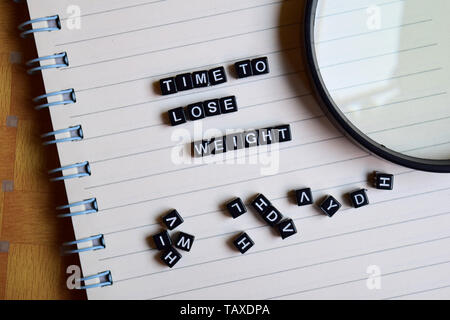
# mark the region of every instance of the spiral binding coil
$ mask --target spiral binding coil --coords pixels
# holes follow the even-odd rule
[[[77,171],[81,170],[85,170],[84,171],[71,174],[66,176],[64,175],[57,177],[51,178],[50,181],[59,181],[71,179],[75,178],[79,178],[91,175],[91,171],[90,166],[88,161],[83,162],[61,167],[48,171],[49,176],[50,175],[68,170],[73,169],[77,169]]]
[[[60,19],[58,15],[54,15],[54,16],[45,17],[26,21],[18,26],[18,30],[24,31],[19,35],[23,38],[31,34],[41,32],[47,32],[56,31],[61,29],[61,24]],[[33,24],[39,23],[42,22],[47,22],[48,26],[35,29],[33,29]],[[27,27],[31,27],[28,30]]]
[[[43,145],[49,145],[66,142],[73,141],[78,141],[83,139],[83,131],[81,125],[77,125],[79,126],[75,126],[64,129],[54,131],[46,133],[42,135],[41,134],[41,138],[47,138],[53,136],[55,137],[55,139],[53,140],[43,142]],[[70,134],[70,137],[57,139],[56,140],[56,135],[63,134],[66,133]]]
[[[82,201],[69,204],[57,207],[56,210],[64,210],[80,206],[84,206],[85,208],[84,210],[80,211],[65,213],[57,215],[57,217],[61,218],[72,217],[81,215],[90,214],[98,212],[98,207],[97,200],[96,198],[92,198],[90,199],[84,200]]]
[[[62,53],[51,55],[30,60],[26,63],[26,66],[31,67],[33,67],[27,70],[28,75],[29,74],[33,74],[39,71],[55,68],[60,68],[69,66],[69,64],[68,57],[66,52],[62,52]],[[41,62],[47,61],[50,60],[55,60],[54,64],[45,65],[41,65]]]
[[[49,93],[38,96],[33,99],[33,102],[38,103],[43,100],[47,100],[47,102],[34,107],[37,111],[42,109],[60,105],[74,104],[76,101],[75,90],[73,89],[65,89],[67,90],[63,90]],[[55,97],[59,95],[63,96],[61,97],[64,99],[60,101],[48,102],[48,98]]]
[[[61,21],[58,15],[50,16],[29,20],[19,25],[20,35],[23,38],[36,33],[57,31],[61,29]],[[33,74],[45,70],[62,68],[69,66],[69,60],[67,52],[62,52],[30,60],[26,64],[28,74]],[[76,103],[76,99],[75,90],[72,88],[44,94],[33,99],[34,102],[39,104],[34,108],[37,110]],[[95,236],[63,243],[64,253],[69,254],[79,253],[104,249],[106,246],[103,234]],[[98,204],[96,198],[91,198],[82,201],[71,203],[57,207],[57,211],[70,211],[56,215],[60,218],[73,217],[90,214],[98,212]],[[53,131],[40,135],[43,139],[53,137],[53,139],[44,141],[42,145],[50,145],[72,141],[78,141],[83,139],[83,131],[81,125],[78,125],[67,128]],[[61,176],[51,178],[50,181],[61,181],[75,178],[79,178],[91,175],[91,169],[88,161],[61,167],[49,171],[49,176],[61,172]],[[80,278],[79,282],[84,284],[76,288],[83,290],[113,285],[112,272],[108,270],[91,276]],[[76,170],[76,174],[64,175],[65,170]],[[91,241],[92,246],[88,247],[82,247]],[[58,138],[57,135],[64,135],[70,135],[63,138]],[[80,211],[72,211],[75,207],[80,207]],[[61,100],[56,100],[57,96],[61,96]],[[12,0],[17,3],[21,0]],[[45,25],[36,27],[36,25]],[[89,283],[95,280],[97,280],[93,283]],[[75,248],[70,249],[73,245]]]
[[[94,275],[82,278],[80,278],[80,282],[84,282],[86,284],[84,285],[79,287],[79,289],[88,289],[100,287],[108,286],[113,284],[112,275],[111,276],[111,271],[104,271],[104,272]],[[88,285],[86,283],[87,281],[95,279],[98,278],[100,282]]]
[[[86,238],[68,242],[66,242],[62,244],[63,248],[66,247],[74,246],[78,247],[83,244],[86,243],[92,242],[94,244],[90,247],[85,247],[74,249],[67,249],[62,251],[66,254],[71,254],[84,252],[89,251],[93,251],[106,248],[103,234],[99,235],[93,236]]]

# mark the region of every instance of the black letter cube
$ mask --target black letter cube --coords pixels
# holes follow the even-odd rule
[[[259,145],[266,145],[271,144],[274,140],[274,130],[271,128],[265,128],[263,129],[259,129],[258,132]]]
[[[153,236],[153,240],[158,250],[162,250],[168,248],[172,245],[172,242],[170,237],[167,231],[163,231],[159,233],[154,235]]]
[[[238,110],[238,108],[236,98],[235,96],[229,96],[227,97],[221,98],[219,101],[222,115],[223,114],[230,113],[239,111]]]
[[[206,87],[210,85],[209,84],[208,71],[204,70],[205,71],[201,71],[193,72],[192,75],[193,86],[196,88]]]
[[[187,106],[186,111],[188,119],[192,121],[199,120],[205,118],[205,112],[202,101],[197,103],[191,104]]]
[[[181,124],[186,123],[186,118],[185,114],[184,109],[183,107],[177,107],[179,108],[172,109],[168,111],[169,118],[172,126],[180,125]]]
[[[189,73],[184,73],[186,74],[182,74],[178,75],[175,77],[176,87],[178,91],[182,91],[189,90],[193,88],[193,84],[191,74]]]
[[[273,206],[269,206],[264,212],[261,216],[266,222],[268,224],[271,226],[275,226],[276,225],[281,221],[283,217],[281,213],[274,207]]]
[[[354,208],[357,208],[368,205],[369,204],[369,200],[367,194],[366,189],[361,189],[350,193],[350,199],[352,204]]]
[[[393,189],[394,177],[392,174],[388,174],[377,172],[375,172],[375,186],[377,189],[386,190],[391,190]]]
[[[253,59],[251,62],[252,67],[253,75],[258,75],[265,74],[269,73],[269,66],[267,57],[260,57],[262,58]]]
[[[342,205],[332,196],[328,196],[320,205],[321,210],[330,217],[331,217],[340,209]]]
[[[208,142],[209,146],[208,146],[210,154],[221,154],[226,152],[226,147],[225,142],[223,137],[219,137],[217,138],[213,138]]]
[[[244,142],[245,148],[255,147],[258,146],[259,140],[259,130],[249,130],[244,133]]]
[[[301,206],[313,204],[313,199],[312,192],[310,188],[305,188],[301,189],[295,190],[296,198],[298,206]]]
[[[245,233],[242,233],[241,235],[236,238],[233,242],[233,243],[238,250],[243,254],[249,250],[254,244],[253,240]]]
[[[247,212],[246,206],[245,205],[240,198],[237,198],[233,200],[229,202],[228,202],[226,206],[229,212],[234,219]]]
[[[251,204],[256,211],[260,214],[262,215],[271,205],[271,202],[262,194],[258,194],[256,198],[253,200]]]
[[[210,69],[208,72],[209,77],[209,81],[211,85],[216,85],[221,84],[227,82],[227,78],[226,73],[224,67],[216,67],[218,68]]]
[[[244,141],[244,137],[243,133],[235,133],[231,134],[224,136],[224,139],[227,151],[242,149],[245,147]]]
[[[175,82],[175,78],[171,77],[169,78],[161,79],[160,82],[160,86],[161,92],[163,95],[167,95],[177,93],[177,88]]]
[[[243,60],[245,61],[240,61],[235,63],[235,70],[238,77],[239,78],[243,78],[248,77],[253,75],[251,64],[251,61],[249,60]]]
[[[219,99],[211,99],[213,100],[208,100],[203,102],[203,104],[206,116],[209,117],[222,114],[221,113],[220,105],[219,103]]]
[[[191,250],[195,237],[192,235],[182,232],[180,232],[177,239],[175,243],[175,246],[179,249],[190,252],[189,251]]]
[[[210,145],[209,141],[205,140],[201,140],[199,141],[194,141],[192,144],[192,153],[194,157],[202,157],[207,156],[211,154]]]
[[[290,125],[284,125],[280,126],[273,128],[275,136],[275,142],[279,142],[280,143],[290,141],[292,140]]]
[[[297,233],[297,230],[293,220],[291,219],[285,219],[277,225],[278,230],[282,239],[284,239],[293,235]]]
[[[163,253],[160,258],[165,264],[171,268],[182,258],[182,256],[175,248],[171,247],[166,250]]]
[[[163,222],[169,230],[173,230],[174,229],[184,222],[183,218],[180,215],[177,210],[174,209],[167,214],[162,217]]]

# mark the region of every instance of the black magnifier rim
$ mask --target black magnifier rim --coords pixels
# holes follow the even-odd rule
[[[371,152],[385,159],[397,164],[414,169],[431,172],[450,173],[450,160],[437,160],[425,159],[404,155],[398,152],[391,150],[371,139],[350,122],[340,109],[336,105],[326,87],[321,75],[315,52],[314,43],[314,31],[316,11],[319,0],[306,0],[304,28],[304,42],[305,58],[308,72],[312,81],[313,91],[319,99],[319,103],[332,121],[345,131],[345,133],[358,143]]]

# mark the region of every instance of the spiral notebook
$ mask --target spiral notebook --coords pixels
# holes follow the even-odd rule
[[[301,58],[301,28],[304,2],[295,0],[28,0],[31,21],[21,26],[24,37],[34,34],[39,58],[29,63],[31,72],[42,72],[46,93],[35,99],[38,109],[49,108],[55,132],[44,135],[45,143],[57,145],[62,167],[49,173],[65,187],[69,203],[58,208],[57,214],[73,221],[76,239],[64,245],[66,252],[79,253],[83,277],[81,283],[90,299],[288,299],[333,298],[379,299],[400,298],[450,298],[450,181],[447,175],[413,171],[374,157],[352,143],[330,124],[312,96]],[[266,152],[262,147],[229,154],[227,159],[193,159],[188,151],[192,142],[202,138],[205,132],[216,135],[228,129],[262,128],[290,123],[293,139]],[[159,217],[176,208],[185,221],[176,229],[196,236],[193,246],[172,269],[162,264],[150,237],[164,228]],[[264,194],[285,216],[294,220],[299,233],[283,240],[251,210],[234,220],[224,209],[224,203],[238,196],[248,204],[258,192]],[[166,118],[167,110],[196,102],[233,95],[237,98],[240,111],[171,127]],[[159,80],[182,73],[209,69],[224,66],[229,78],[224,84],[162,96],[158,89]],[[323,17],[335,25],[337,35],[342,19],[360,18],[367,14],[366,7],[376,2],[382,10],[398,10],[402,1],[351,1],[322,8]],[[316,202],[328,194],[335,196],[344,206],[332,219],[320,212],[316,205],[297,207],[291,191],[302,187],[311,187]],[[235,62],[257,57],[268,57],[270,74],[242,79],[234,77],[231,68]],[[375,170],[395,174],[394,191],[375,190],[367,176]],[[360,188],[368,189],[370,205],[359,209],[351,209],[346,193]],[[256,244],[243,255],[233,247],[232,240],[244,230]],[[416,98],[417,92],[408,92],[402,101],[388,101],[393,104],[406,104]],[[353,83],[370,83],[370,72],[363,79],[353,79]],[[411,65],[411,75],[420,66]]]

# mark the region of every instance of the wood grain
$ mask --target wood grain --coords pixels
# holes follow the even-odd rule
[[[33,39],[22,40],[18,34],[17,25],[28,18],[25,4],[16,4],[11,1],[0,1],[0,181],[0,185],[4,180],[13,181],[14,189],[10,192],[0,191],[0,241],[9,242],[9,252],[0,252],[0,299],[86,299],[85,293],[81,291],[68,290],[65,285],[66,277],[65,271],[68,265],[79,265],[78,256],[64,257],[60,255],[60,243],[74,238],[70,220],[56,218],[55,206],[66,203],[65,191],[62,184],[51,184],[45,172],[59,165],[56,147],[44,148],[41,144],[39,134],[52,130],[48,111],[39,112],[34,110],[31,98],[44,93],[41,76],[27,76],[23,62],[36,57]],[[7,125],[7,119],[11,116],[18,117],[17,127]],[[22,57],[22,62],[17,63],[18,58]]]

